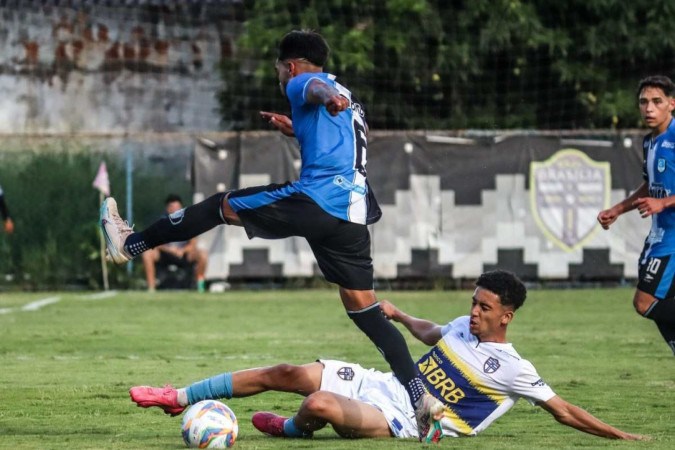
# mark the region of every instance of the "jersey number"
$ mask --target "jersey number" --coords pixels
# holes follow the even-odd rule
[[[363,157],[367,149],[366,132],[365,127],[357,120],[353,121],[355,133],[356,155],[355,168],[362,176],[366,177],[366,170],[363,164]]]
[[[661,260],[657,258],[651,258],[647,266],[646,270],[650,273],[656,275],[657,275],[661,264]]]

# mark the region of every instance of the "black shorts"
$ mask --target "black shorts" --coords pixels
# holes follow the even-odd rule
[[[658,299],[671,298],[675,296],[675,285],[674,281],[675,273],[675,259],[671,258],[672,255],[654,256],[649,256],[645,259],[641,254],[638,270],[639,269],[638,289],[651,295]]]
[[[240,218],[249,238],[258,237],[268,239],[278,239],[294,236],[304,237],[310,245],[319,267],[326,279],[346,289],[363,290],[373,289],[373,269],[370,245],[370,236],[367,226],[350,222],[334,217],[325,211],[306,194],[296,193],[269,204],[253,208],[240,209],[236,212]],[[254,195],[263,191],[270,192],[285,185],[269,185],[232,191],[228,198],[241,198]]]

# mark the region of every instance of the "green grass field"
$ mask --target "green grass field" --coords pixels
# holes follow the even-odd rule
[[[132,405],[127,392],[132,385],[170,383],[181,386],[222,372],[282,362],[307,363],[319,357],[341,359],[387,370],[382,357],[346,316],[335,291],[233,291],[222,294],[120,292],[110,297],[65,293],[1,294],[0,304],[0,448],[67,449],[181,449],[180,418],[170,418],[157,409],[145,410]],[[443,439],[441,447],[493,449],[578,448],[675,449],[675,360],[652,323],[635,315],[631,306],[632,291],[628,289],[533,291],[510,327],[510,338],[521,355],[530,360],[558,394],[619,428],[652,436],[651,442],[616,442],[593,437],[556,423],[546,412],[523,401],[475,439]],[[277,440],[259,434],[250,423],[251,414],[259,409],[291,414],[300,404],[302,398],[288,394],[266,393],[259,396],[227,401],[239,417],[240,432],[235,449],[295,448],[356,449],[417,448],[417,441],[388,439],[351,441],[338,438],[328,427],[309,440]],[[437,292],[380,292],[381,298],[388,298],[408,312],[441,323],[468,312],[471,292]],[[413,355],[419,356],[425,348],[407,336]]]

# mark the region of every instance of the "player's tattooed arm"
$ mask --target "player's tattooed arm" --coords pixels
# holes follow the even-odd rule
[[[329,113],[334,116],[347,109],[350,105],[350,100],[341,95],[337,89],[318,79],[313,79],[309,84],[306,93],[306,100],[308,103],[324,105]]]

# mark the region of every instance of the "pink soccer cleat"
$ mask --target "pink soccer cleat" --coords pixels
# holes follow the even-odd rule
[[[168,385],[162,388],[146,386],[140,386],[132,387],[129,392],[132,400],[140,407],[146,408],[155,406],[160,408],[167,414],[174,416],[181,414],[186,408],[180,405],[177,400],[177,390]]]
[[[270,412],[257,412],[252,417],[252,422],[255,428],[263,433],[273,437],[287,437],[284,432],[284,422],[288,419]]]
[[[273,437],[286,437],[309,438],[313,437],[313,433],[300,431],[301,435],[294,435],[290,436],[285,433],[284,428],[285,422],[289,419],[270,412],[257,412],[252,417],[252,422],[255,428],[267,435]]]

